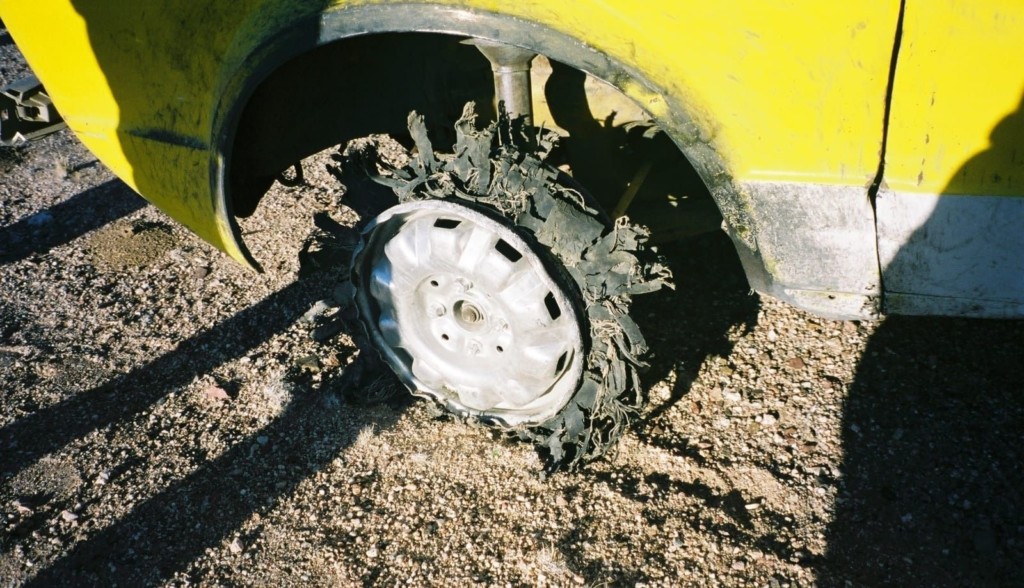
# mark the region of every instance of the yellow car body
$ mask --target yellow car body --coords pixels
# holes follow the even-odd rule
[[[883,311],[991,316],[1024,315],[1024,246],[1019,225],[1024,219],[1024,148],[1021,99],[1024,92],[1024,4],[1011,0],[871,0],[853,3],[741,0],[731,2],[603,0],[551,1],[442,0],[429,2],[250,0],[227,2],[156,0],[122,3],[93,0],[0,0],[0,16],[75,134],[132,188],[203,238],[243,263],[253,263],[234,221],[239,144],[278,131],[254,126],[274,116],[249,115],[267,80],[288,78],[290,65],[321,48],[364,39],[414,32],[487,39],[527,48],[606,80],[642,107],[673,140],[709,187],[754,288],[826,316],[866,318]],[[316,74],[325,79],[343,75],[351,63],[341,59]],[[356,84],[349,92],[373,95],[382,88]],[[321,113],[325,107],[306,95],[300,103]]]

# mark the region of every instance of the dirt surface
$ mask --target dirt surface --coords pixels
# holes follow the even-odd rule
[[[339,381],[358,352],[345,334],[326,344],[313,341],[301,316],[339,282],[337,269],[299,277],[299,252],[319,211],[346,225],[356,221],[339,184],[325,170],[329,152],[304,163],[306,186],[275,188],[242,232],[267,272],[258,275],[230,261],[134,195],[66,131],[21,148],[0,148],[0,585],[393,585],[885,585],[1020,585],[1024,580],[1024,385],[1024,323],[895,317],[873,325],[822,320],[750,293],[728,240],[718,233],[663,248],[676,274],[677,290],[638,300],[634,313],[656,354],[647,375],[651,409],[624,437],[615,455],[578,472],[546,476],[534,447],[439,415],[427,402],[405,398],[377,405],[345,401]],[[0,85],[27,71],[10,39],[0,29]]]

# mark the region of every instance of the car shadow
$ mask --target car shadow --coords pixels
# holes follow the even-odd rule
[[[47,209],[0,229],[0,264],[8,264],[23,260],[34,255],[44,254],[54,248],[68,243],[94,230],[143,208],[148,204],[120,180],[111,180],[79,193]]]
[[[843,455],[836,511],[828,533],[828,553],[820,572],[824,584],[966,586],[1018,585],[1024,575],[1024,448],[1024,325],[1018,322],[910,317],[891,317],[875,331],[865,350],[844,408]]]

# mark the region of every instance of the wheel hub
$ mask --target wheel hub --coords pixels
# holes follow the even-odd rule
[[[564,289],[549,273],[540,258],[516,232],[497,219],[468,207],[448,201],[428,200],[400,204],[381,215],[364,231],[364,241],[353,266],[360,315],[381,354],[406,384],[419,394],[432,397],[457,412],[487,418],[509,426],[540,423],[554,416],[574,394],[583,368],[583,345],[578,316]]]

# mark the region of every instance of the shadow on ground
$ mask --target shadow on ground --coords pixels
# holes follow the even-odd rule
[[[673,437],[662,416],[685,397],[706,359],[713,356],[728,357],[734,348],[728,334],[734,329],[749,331],[757,324],[760,301],[750,290],[733,245],[725,233],[717,232],[662,246],[660,251],[671,265],[676,290],[665,289],[652,295],[637,298],[634,304],[634,317],[643,330],[653,351],[650,370],[644,375],[644,382],[660,382],[674,372],[675,377],[669,399],[656,405],[638,426],[639,435],[644,441],[681,454],[699,458],[696,453],[687,449],[685,439]]]
[[[291,495],[299,484],[334,460],[366,424],[386,429],[401,411],[347,410],[338,406],[362,370],[351,368],[326,377],[313,391],[296,376],[291,402],[279,417],[209,461],[199,456],[197,469],[131,508],[129,513],[110,525],[89,534],[31,579],[30,586],[85,585],[149,585],[171,578],[212,547],[224,546],[249,518]],[[242,357],[292,325],[330,287],[332,272],[320,272],[288,286],[181,342],[174,350],[100,383],[79,380],[62,400],[32,411],[0,428],[1,473],[6,481],[62,448],[80,442],[94,432],[128,426],[171,394],[225,364]],[[4,230],[5,237],[25,236],[24,246],[4,252],[4,262],[21,259],[74,239],[145,204],[118,182],[108,182],[50,208],[46,234],[35,240],[26,220]],[[0,307],[0,328],[22,332],[34,346],[48,348],[46,335],[32,328],[31,320],[12,307]],[[27,518],[17,525],[20,530],[0,538],[4,551],[20,546],[24,536],[46,521]],[[127,469],[141,457],[130,456],[118,464]],[[173,450],[191,453],[194,448],[178,447]],[[50,502],[50,498],[39,496],[38,503]],[[47,510],[63,507],[48,503]]]
[[[43,254],[53,248],[67,243],[144,207],[148,205],[120,180],[111,180],[84,191],[48,209],[0,229],[0,264],[13,263],[37,254]]]
[[[336,424],[345,412],[331,406],[330,395],[317,394],[295,399],[280,417],[193,473],[135,507],[128,515],[80,543],[55,562],[39,572],[27,585],[43,587],[63,585],[147,585],[165,581],[182,571],[209,548],[222,548],[246,521],[256,514],[269,512],[278,501],[291,495],[300,484],[335,459],[342,449],[353,443],[360,428],[349,423],[342,427]],[[391,422],[371,421],[377,426],[388,427]],[[339,416],[324,419],[325,413]],[[239,497],[239,490],[245,490],[244,498]],[[360,420],[358,414],[348,420]]]
[[[42,457],[93,431],[132,419],[171,392],[191,382],[196,376],[209,373],[213,368],[240,357],[288,326],[315,301],[314,290],[301,287],[299,283],[293,283],[211,328],[201,332],[183,342],[174,350],[126,373],[90,389],[81,391],[62,401],[26,415],[0,429],[0,447],[4,448],[4,471],[13,472],[19,471]]]
[[[840,501],[828,535],[829,551],[821,574],[828,584],[954,586],[1020,585],[1024,573],[1024,326],[1021,322],[892,317],[877,329],[864,354],[845,408],[844,447]]]

